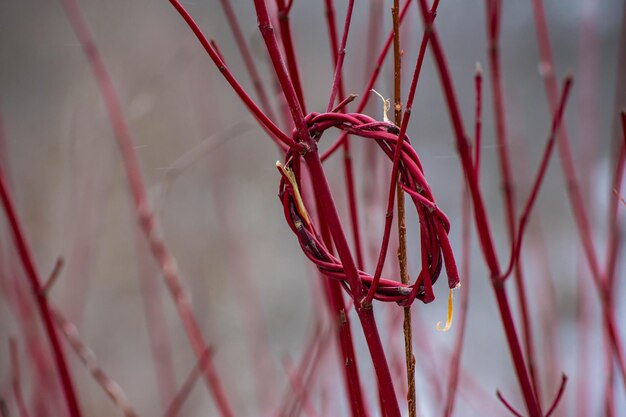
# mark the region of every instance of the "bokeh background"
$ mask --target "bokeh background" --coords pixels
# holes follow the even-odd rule
[[[85,0],[80,2],[114,82],[133,135],[151,200],[166,240],[175,257],[230,399],[241,416],[271,415],[289,386],[283,364],[286,356],[297,362],[326,306],[319,297],[319,280],[285,223],[276,193],[279,177],[274,165],[279,153],[216,70],[188,28],[167,1]],[[161,276],[138,228],[117,146],[96,84],[80,46],[58,1],[0,1],[0,107],[3,131],[0,156],[41,276],[47,276],[60,256],[66,263],[48,297],[79,330],[83,341],[94,351],[102,368],[119,384],[140,416],[161,415],[168,400],[158,393],[141,293],[142,287],[162,298],[177,387],[196,363]],[[586,416],[604,416],[602,392],[606,383],[599,304],[580,246],[558,161],[554,157],[537,205],[523,257],[545,403],[557,392],[561,370],[571,378],[557,415],[577,415],[576,382],[582,377],[590,381]],[[616,155],[615,116],[625,92],[618,90],[619,56],[626,47],[621,35],[625,4],[618,0],[546,1],[545,5],[559,78],[569,71],[576,82],[565,120],[570,129],[600,254],[604,251],[611,174]],[[504,1],[501,48],[510,147],[518,208],[525,197],[549,130],[550,115],[543,87],[530,1]],[[523,408],[480,249],[473,239],[469,318],[462,364],[472,381],[462,380],[456,411],[457,416],[506,415],[493,393],[499,388],[519,409]],[[409,132],[439,204],[452,220],[452,244],[460,259],[462,176],[437,74],[427,54]],[[468,129],[473,123],[475,62],[487,65],[484,2],[451,0],[441,3],[436,24],[446,50]],[[47,345],[39,323],[25,329],[11,302],[15,285],[28,288],[5,223],[1,220],[0,393],[14,416],[8,338],[18,339],[22,380],[28,404],[36,403],[39,381],[24,339],[32,336]],[[434,323],[445,318],[447,289],[438,281],[434,304],[415,303],[419,415],[440,415],[443,405],[437,398],[444,388],[455,331],[437,333]],[[326,108],[332,75],[323,1],[294,1],[291,18],[308,110],[320,111]],[[347,92],[361,93],[383,39],[391,27],[390,1],[357,2],[347,51],[344,75]],[[365,263],[371,271],[384,220],[384,190],[389,169],[382,157],[375,171],[367,163],[365,146],[354,139],[354,163],[368,257]],[[485,70],[482,185],[502,263],[508,255],[489,83]],[[183,2],[209,36],[215,38],[230,68],[252,95],[253,90],[218,0]],[[319,362],[320,372],[309,388],[312,401],[322,415],[347,415],[334,344]],[[85,416],[121,415],[68,347],[67,352]],[[277,113],[280,109],[250,0],[232,2]],[[404,85],[408,86],[423,28],[415,6],[411,7],[402,30]],[[402,334],[391,330],[399,307],[375,305],[388,355],[401,363]],[[366,397],[374,416],[377,411],[374,378],[358,321],[352,320]],[[180,414],[199,417],[218,415],[212,400],[199,380]],[[339,209],[347,212],[340,157],[326,164]],[[418,274],[417,221],[408,212],[410,275]],[[260,385],[254,365],[264,353],[262,341],[268,341],[272,360]],[[392,96],[390,59],[376,87],[386,97]],[[585,318],[587,347],[583,371],[577,324]],[[623,381],[616,380],[617,415],[626,417]],[[43,416],[64,415],[62,402],[51,401]],[[373,98],[365,112],[382,119],[382,103]],[[179,157],[194,149],[195,160],[181,171]],[[624,309],[618,300],[615,314],[625,335]],[[336,1],[335,8],[341,26],[347,1]],[[620,261],[617,292],[623,292],[623,265]],[[374,45],[369,42],[371,31],[381,34]],[[517,312],[512,281],[509,294]]]

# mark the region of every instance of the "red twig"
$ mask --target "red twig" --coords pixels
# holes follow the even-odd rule
[[[233,9],[230,0],[220,0],[223,9],[236,42],[238,48],[249,76],[259,100],[263,112],[268,115],[269,119],[276,120],[269,100],[260,76],[257,69],[253,58],[248,47],[236,14]]]
[[[54,317],[57,325],[64,335],[67,341],[76,354],[89,371],[95,380],[102,388],[117,407],[118,407],[125,417],[138,417],[129,402],[119,384],[110,378],[99,365],[95,355],[81,340],[77,328],[63,317],[59,311],[53,310]]]
[[[123,161],[135,210],[139,223],[176,306],[182,323],[195,353],[199,359],[204,352],[206,345],[199,325],[194,315],[190,298],[181,280],[176,262],[159,233],[155,218],[150,206],[133,140],[110,76],[97,48],[80,7],[76,0],[61,0],[71,25],[82,46],[100,89]],[[216,402],[221,414],[225,417],[233,416],[232,408],[224,392],[221,381],[210,361],[204,369],[205,382]],[[202,35],[203,44],[215,62],[222,62]],[[247,102],[252,104],[251,112],[261,119],[266,116],[253,104],[251,99],[246,95]],[[238,92],[243,91],[228,72],[223,72],[226,78],[233,81],[232,86]],[[184,11],[177,1],[171,0],[177,5]],[[191,26],[198,30],[197,26]],[[181,13],[191,19],[188,15]]]
[[[315,410],[309,399],[309,393],[310,389],[305,386],[303,382],[302,377],[294,367],[292,362],[289,357],[284,357],[283,364],[291,385],[293,388],[303,406],[305,413],[310,417],[319,417],[319,414]]]
[[[210,135],[177,157],[168,167],[166,171],[164,180],[165,184],[164,187],[169,188],[174,181],[184,172],[193,165],[228,141],[237,137],[249,131],[251,127],[248,123],[242,122],[238,122],[227,128]]]
[[[560,386],[556,396],[552,404],[548,410],[545,415],[545,417],[550,417],[555,410],[559,403],[565,390],[568,379],[566,375],[564,374],[563,373]]]
[[[163,304],[159,284],[155,277],[158,273],[150,263],[148,249],[140,229],[134,227],[135,252],[138,266],[137,277],[139,284],[147,330],[150,343],[150,349],[156,377],[156,382],[161,406],[165,408],[176,390],[176,382],[172,351],[172,345],[168,333],[166,317],[164,313]]]
[[[294,371],[301,377],[304,386],[310,386],[316,372],[321,368],[322,356],[326,348],[330,345],[329,341],[332,334],[332,328],[324,329],[321,322],[317,321],[310,337],[305,346],[304,351],[297,366]],[[299,407],[300,400],[294,391],[290,386],[282,402],[283,404],[279,411],[274,414],[283,417],[292,416]]]
[[[353,11],[354,1],[349,0],[343,34],[340,45],[338,45],[335,24],[335,17],[333,4],[333,0],[325,0],[328,29],[334,67],[334,78],[327,108],[327,112],[331,111],[337,92],[341,104],[344,100],[345,94],[342,75],[343,62],[346,54],[346,45]],[[358,268],[363,269],[364,263],[362,246],[359,223],[359,214],[354,181],[350,143],[349,137],[347,137],[343,144],[343,158],[346,183],[346,190],[348,197],[348,203],[357,264]],[[346,111],[342,107],[342,112]]]
[[[624,7],[622,13],[621,32],[619,36],[619,51],[617,70],[617,78],[615,88],[616,93],[614,107],[615,111],[612,132],[613,146],[619,149],[612,182],[612,188],[620,190],[624,176],[624,170],[626,166],[626,147],[622,147],[621,144],[626,136],[626,126],[624,116],[624,108],[626,105],[626,7]],[[609,207],[609,231],[606,260],[607,264],[607,284],[610,289],[614,288],[615,280],[615,269],[617,261],[621,235],[618,231],[620,228],[618,224],[618,199],[612,197]]]
[[[31,288],[47,336],[49,341],[66,403],[70,417],[80,417],[81,414],[70,372],[55,329],[47,299],[44,294],[39,276],[34,263],[31,252],[25,237],[4,177],[4,171],[0,165],[0,198],[8,220],[13,240]]]
[[[188,397],[199,377],[203,375],[203,370],[207,365],[210,359],[213,354],[213,350],[208,346],[198,359],[195,366],[191,370],[178,391],[175,395],[164,413],[164,417],[176,417],[180,411],[182,406]]]
[[[219,55],[209,42],[199,27],[178,0],[171,0],[169,1],[185,21],[221,73],[249,110],[257,119],[270,135],[270,136],[276,140],[279,146],[294,147],[296,150],[301,148],[275,125],[263,111],[259,108],[236,80]]]
[[[325,3],[328,28],[334,66],[334,73],[329,100],[327,108],[327,112],[332,109],[336,97],[339,92],[339,100],[343,100],[344,97],[342,72],[344,59],[346,54],[346,46],[352,18],[352,14],[354,6],[354,0],[349,0],[346,13],[346,19],[344,24],[344,28],[340,45],[338,42],[336,30],[334,9],[332,0],[326,0]]]
[[[12,338],[8,340],[9,342],[11,369],[11,376],[13,391],[17,407],[18,408],[20,417],[29,417],[30,414],[24,400],[21,385],[19,358],[19,354],[17,350],[17,341]]]
[[[470,147],[465,133],[458,103],[443,51],[434,24],[431,29],[430,44],[441,81],[464,173],[470,187],[478,233],[484,257],[492,277],[496,279],[500,274],[500,269],[497,258],[484,205],[475,173],[475,169],[470,152]],[[516,374],[519,382],[527,409],[531,417],[540,417],[541,413],[525,363],[505,288],[493,279],[492,282],[495,295]],[[420,10],[424,24],[428,24],[430,20],[428,6],[425,0],[419,0]]]
[[[47,295],[49,291],[57,280],[64,265],[64,259],[60,256],[56,261],[52,271],[49,277],[46,282],[42,286],[42,290],[43,295]]]
[[[443,417],[451,417],[453,413],[458,387],[461,359],[467,323],[467,315],[469,304],[469,299],[471,267],[471,203],[467,184],[463,191],[462,202],[462,267],[463,283],[460,310],[460,319],[458,325],[458,331],[450,364],[450,368],[448,380],[448,387]],[[481,106],[482,98],[482,74],[478,63],[475,75],[475,131],[474,144],[475,148],[474,159],[474,164],[476,168],[476,176],[478,177],[480,157],[481,130],[482,118]]]
[[[324,291],[329,305],[331,316],[335,324],[333,327],[338,336],[340,353],[340,365],[343,372],[346,389],[348,393],[351,410],[353,416],[367,416],[366,407],[363,399],[362,390],[352,338],[351,325],[348,313],[343,296],[340,283],[333,280],[325,280]],[[332,239],[325,216],[320,207],[322,203],[316,197],[317,213],[320,222],[322,239],[327,247],[332,247]],[[323,273],[319,273],[323,278]]]
[[[570,146],[569,135],[564,127],[557,138],[558,149],[563,171],[567,184],[567,191],[574,217],[591,274],[602,305],[603,322],[615,356],[622,380],[626,382],[626,361],[622,339],[615,321],[615,317],[610,298],[610,289],[606,286],[612,279],[605,274],[612,269],[608,266],[604,273],[601,269],[593,239],[591,224],[585,204],[585,200],[578,180]],[[533,10],[541,61],[541,67],[546,93],[550,107],[554,111],[557,106],[558,95],[554,63],[542,0],[533,0]]]
[[[482,66],[477,61],[474,80],[476,94],[475,111],[475,129],[474,136],[475,140],[474,145],[474,156],[475,174],[477,181],[480,181],[480,162],[482,139]]]
[[[286,60],[287,67],[290,79],[293,86],[303,112],[306,113],[306,108],[297,59],[294,42],[291,31],[291,27],[289,19],[289,13],[291,8],[291,4],[286,4],[284,0],[276,0],[278,11],[278,24]]]
[[[508,268],[500,279],[504,280],[510,275],[514,268],[515,264],[519,263],[519,259],[525,230],[533,207],[538,195],[541,186],[545,177],[552,152],[561,123],[564,111],[572,84],[572,78],[568,76],[565,80],[562,92],[560,96],[559,103],[556,112],[553,117],[551,130],[537,174],[520,219],[516,234],[516,239],[511,249],[511,254]]]
[[[388,36],[382,50],[379,55],[376,61],[376,64],[369,80],[363,92],[360,96],[360,100],[356,110],[357,113],[362,112],[368,102],[373,87],[380,73],[386,56],[393,42],[393,29]],[[347,134],[342,134],[335,143],[330,146],[321,156],[321,160],[324,161],[336,151],[343,143],[346,140]],[[399,13],[399,23],[402,23],[411,3],[411,0],[406,0]]]
[[[515,410],[511,404],[506,400],[499,390],[497,390],[496,393],[497,398],[499,399],[512,414],[517,417],[523,417],[522,414]]]
[[[13,313],[20,326],[25,348],[35,379],[40,382],[33,387],[33,414],[38,415],[49,409],[60,410],[65,397],[59,395],[59,385],[57,381],[54,361],[47,352],[49,348],[41,338],[39,328],[36,304],[32,298],[32,291],[29,291],[29,282],[23,282],[23,277],[16,262],[9,262],[3,255],[0,259],[0,275],[4,280],[2,290],[6,292],[8,301],[12,307]],[[0,255],[3,248],[0,248]]]
[[[497,143],[505,209],[507,230],[510,243],[514,246],[517,238],[515,224],[516,215],[515,202],[515,186],[511,171],[505,113],[505,102],[502,81],[499,48],[502,4],[502,0],[486,0],[487,22],[490,75]],[[537,403],[541,408],[540,391],[536,369],[536,360],[529,309],[521,263],[515,263],[514,272],[517,298],[522,328],[522,340],[524,344],[527,362],[534,391],[538,399]]]
[[[622,205],[626,207],[626,199],[620,194],[618,190],[614,189],[613,192],[615,195],[620,201]]]

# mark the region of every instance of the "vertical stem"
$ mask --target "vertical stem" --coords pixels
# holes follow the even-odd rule
[[[135,252],[137,259],[138,269],[137,273],[138,277],[146,325],[150,342],[150,349],[156,377],[156,382],[161,406],[165,408],[176,391],[176,381],[171,342],[169,337],[166,318],[163,308],[163,303],[159,286],[155,276],[157,272],[151,264],[146,245],[141,230],[134,228]]]
[[[491,86],[493,101],[494,117],[496,128],[496,136],[498,144],[499,164],[502,177],[502,187],[504,196],[507,230],[510,243],[513,246],[516,240],[515,188],[512,176],[507,137],[504,97],[501,72],[499,46],[502,3],[501,0],[487,0],[488,44]],[[518,261],[515,266],[514,274],[520,315],[522,324],[522,334],[528,366],[535,394],[538,398],[539,405],[541,405],[539,396],[540,392],[535,367],[536,360],[535,358],[533,338],[525,286],[521,265]]]
[[[462,352],[467,322],[467,315],[469,303],[470,280],[471,266],[471,202],[468,188],[466,182],[462,196],[462,274],[464,278],[461,296],[460,317],[459,329],[455,342],[451,360],[446,403],[443,415],[445,417],[451,417],[453,413],[458,386]],[[480,162],[480,152],[482,117],[482,71],[480,65],[477,64],[475,76],[475,131],[474,142],[475,150],[474,157],[475,171],[478,177]]]
[[[413,353],[412,340],[411,315],[411,304],[403,308],[403,328],[408,392],[407,396],[408,416],[412,417],[416,416],[415,360]],[[394,54],[394,119],[396,126],[400,126],[402,122],[401,72],[401,58],[399,12],[399,0],[394,0],[392,11],[392,15]],[[397,255],[399,263],[401,282],[408,285],[410,281],[407,264],[405,212],[404,192],[402,188],[400,176],[398,176],[396,187],[398,236],[399,244]],[[394,168],[399,171],[400,167],[399,165]]]
[[[457,324],[458,332],[454,344],[454,348],[451,359],[445,406],[443,414],[444,417],[451,417],[453,414],[455,402],[458,390],[459,382],[461,359],[467,322],[467,314],[469,302],[471,256],[471,206],[468,189],[464,187],[462,201],[462,240],[463,244],[462,255],[462,263],[463,285],[461,292],[460,319]]]

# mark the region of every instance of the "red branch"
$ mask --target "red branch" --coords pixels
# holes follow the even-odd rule
[[[21,386],[20,374],[19,357],[16,340],[11,338],[9,341],[10,358],[11,368],[11,376],[13,391],[17,407],[19,411],[20,417],[29,417],[30,415],[23,397]]]
[[[556,396],[552,404],[548,410],[545,416],[546,417],[550,417],[552,414],[556,409],[563,395],[568,380],[567,376],[563,373],[560,386]]]
[[[508,147],[505,111],[505,103],[499,53],[502,0],[486,0],[487,23],[490,75],[497,143],[505,209],[507,231],[510,243],[514,246],[517,238],[515,224],[516,215],[515,204],[515,185],[513,179]],[[529,370],[535,393],[538,399],[538,404],[541,405],[540,392],[535,368],[536,360],[529,309],[521,263],[515,263],[515,283],[522,328],[522,339],[524,344]]]
[[[43,292],[40,278],[35,266],[32,255],[24,234],[11,197],[9,193],[2,167],[0,165],[0,198],[8,220],[13,240],[18,252],[19,257],[31,287],[45,331],[49,341],[66,402],[68,407],[68,411],[71,417],[80,417],[81,414],[70,372],[56,332],[47,299]]]
[[[90,31],[84,16],[76,0],[61,0],[72,27],[83,48],[100,90],[123,161],[136,214],[153,256],[157,262],[176,307],[185,331],[197,358],[202,357],[207,346],[192,308],[189,294],[183,285],[175,259],[169,250],[159,232],[154,214],[150,207],[146,189],[141,172],[139,160],[135,150],[135,144],[111,79]],[[207,366],[203,368],[206,385],[216,402],[221,414],[225,417],[232,417],[234,414],[224,392],[220,379],[210,359]],[[204,37],[203,44],[215,62],[221,62]],[[243,91],[229,73],[223,71],[226,77],[234,82],[232,87],[237,91]],[[252,112],[260,118],[266,116],[254,106]],[[249,104],[253,102],[247,95]],[[294,142],[288,138],[286,143]],[[272,125],[266,125],[269,129]]]
[[[271,120],[275,120],[274,114],[266,92],[252,56],[246,42],[240,25],[238,21],[237,16],[232,7],[230,0],[220,0],[223,9],[236,42],[238,48],[249,76],[260,102],[262,110],[266,113]]]
[[[501,401],[508,410],[516,417],[523,417],[521,413],[520,413],[507,401],[499,390],[497,390],[496,393],[497,398]]]
[[[624,354],[623,342],[619,332],[611,302],[610,290],[607,286],[613,279],[606,274],[612,270],[609,264],[605,271],[601,270],[593,238],[591,223],[585,204],[585,199],[578,179],[570,145],[567,129],[563,128],[557,138],[558,149],[564,175],[567,184],[566,188],[585,255],[590,268],[592,277],[602,305],[603,322],[614,354],[616,358],[622,380],[626,383],[626,358]],[[552,53],[545,14],[541,0],[533,0],[533,7],[534,17],[541,62],[540,66],[544,80],[544,85],[550,108],[554,111],[558,104],[558,94]],[[623,165],[617,164],[617,170],[623,169]],[[620,239],[614,239],[611,244],[617,244]],[[609,246],[608,253],[613,250]]]
[[[176,417],[198,379],[202,374],[204,369],[213,354],[212,348],[207,347],[185,379],[182,385],[168,406],[164,415],[166,417]]]
[[[470,188],[481,248],[492,278],[500,277],[500,268],[497,258],[484,203],[480,191],[475,169],[470,152],[470,147],[464,128],[456,94],[448,68],[447,62],[438,37],[434,23],[431,28],[430,45],[440,77],[450,117],[463,170]],[[541,417],[541,413],[526,366],[506,292],[503,286],[495,280],[492,279],[493,288],[516,374],[530,417]],[[419,0],[419,4],[423,22],[427,26],[431,19],[426,0]]]
[[[65,336],[68,343],[99,385],[111,400],[120,410],[125,417],[139,417],[130,404],[119,384],[109,377],[99,365],[96,357],[92,350],[87,347],[82,341],[75,325],[64,318],[59,311],[53,311],[54,317],[57,325]]]
[[[467,315],[469,304],[469,299],[471,268],[471,203],[468,189],[466,184],[462,196],[462,267],[463,285],[461,291],[460,321],[451,360],[448,382],[448,389],[446,395],[446,400],[443,417],[451,417],[453,413],[458,387],[459,377],[461,366],[461,358],[467,324]],[[478,64],[475,75],[475,132],[474,143],[475,149],[474,158],[474,162],[476,169],[476,175],[478,178],[480,152],[482,115],[481,111],[482,107],[482,73]]]

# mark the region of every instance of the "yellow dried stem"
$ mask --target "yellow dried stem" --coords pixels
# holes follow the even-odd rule
[[[294,195],[296,202],[296,206],[299,213],[304,221],[310,226],[310,219],[307,211],[304,205],[295,176],[293,172],[290,168],[286,167],[277,160],[276,165],[290,183],[294,191]]]
[[[447,318],[445,326],[440,325],[443,323],[439,322],[437,323],[436,327],[438,331],[445,332],[449,330],[451,328],[453,319],[453,290],[452,287],[449,291],[448,302],[448,307]]]

